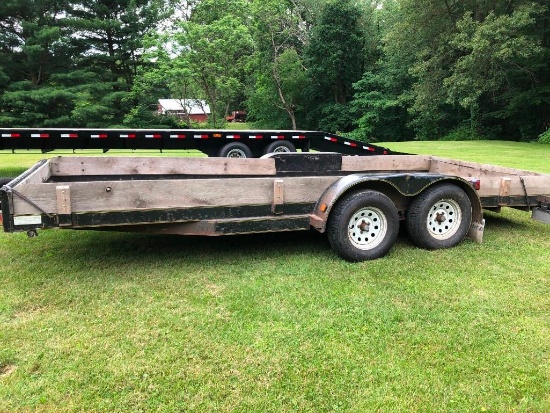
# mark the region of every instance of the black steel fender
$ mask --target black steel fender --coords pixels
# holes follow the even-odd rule
[[[321,233],[325,232],[328,219],[334,206],[342,196],[351,191],[365,189],[377,190],[393,198],[392,194],[398,194],[406,198],[412,198],[418,195],[428,188],[436,184],[445,182],[452,183],[463,189],[470,199],[472,207],[472,231],[468,236],[478,242],[481,242],[484,224],[481,202],[471,182],[460,177],[454,176],[430,173],[396,173],[370,174],[358,173],[345,176],[332,184],[320,197],[310,218],[310,225]]]

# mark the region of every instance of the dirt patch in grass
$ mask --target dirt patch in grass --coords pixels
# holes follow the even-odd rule
[[[11,375],[16,369],[17,367],[14,365],[9,364],[5,365],[0,365],[0,378],[6,377]]]

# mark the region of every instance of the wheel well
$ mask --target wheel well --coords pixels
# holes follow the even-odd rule
[[[326,224],[335,205],[345,196],[351,193],[362,190],[372,190],[380,192],[389,197],[394,203],[402,218],[404,218],[404,213],[413,199],[421,193],[435,185],[448,184],[453,184],[461,188],[467,195],[470,200],[472,207],[472,218],[473,222],[481,223],[483,219],[483,215],[481,203],[479,198],[473,187],[466,181],[457,177],[443,178],[430,182],[417,193],[413,194],[404,194],[395,186],[388,181],[374,180],[369,180],[359,181],[351,185],[341,192],[337,194],[328,207],[325,223],[313,225],[319,231],[324,232]],[[315,211],[322,205],[321,201]]]
[[[472,221],[480,224],[483,220],[483,211],[480,199],[475,190],[470,184],[462,179],[450,178],[435,182],[431,185],[426,188],[430,188],[436,185],[444,184],[446,183],[453,184],[461,188],[466,194],[469,197],[472,208]]]
[[[406,208],[410,200],[407,196],[403,195],[399,190],[389,183],[381,181],[361,181],[342,192],[333,203],[334,206],[345,196],[351,193],[363,190],[371,190],[381,192],[390,198],[394,203],[399,211],[404,211]]]
[[[362,181],[342,192],[334,203],[335,204],[345,195],[355,191],[368,189],[381,192],[388,196],[394,203],[399,211],[405,211],[411,200],[422,193],[429,188],[439,185],[446,184],[452,184],[461,188],[468,196],[472,205],[474,221],[482,220],[482,210],[479,198],[475,191],[469,183],[461,179],[453,178],[445,178],[430,183],[419,192],[415,194],[406,195],[401,192],[394,186],[388,182],[380,181]]]

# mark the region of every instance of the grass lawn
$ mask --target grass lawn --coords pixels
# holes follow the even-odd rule
[[[529,214],[507,209],[501,214],[488,213],[484,243],[479,245],[467,240],[453,250],[427,251],[413,247],[404,231],[388,257],[353,265],[338,258],[323,237],[312,232],[217,238],[205,238],[51,230],[40,232],[39,238],[27,239],[25,234],[0,234],[0,412],[132,412],[136,411],[303,412],[546,412],[550,411],[550,227],[530,220]],[[486,162],[550,173],[550,146],[497,142],[416,142],[385,145],[396,150]],[[17,173],[45,156],[41,154],[0,152],[0,175]]]

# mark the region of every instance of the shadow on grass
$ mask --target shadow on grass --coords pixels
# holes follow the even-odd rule
[[[492,229],[508,229],[521,230],[527,228],[527,226],[524,222],[516,220],[510,217],[502,215],[498,213],[489,211],[484,211],[484,216],[486,223],[486,227],[490,227]],[[528,214],[525,211],[524,214]]]
[[[71,254],[75,259],[116,261],[123,257],[144,261],[163,258],[170,259],[203,260],[218,262],[228,260],[254,258],[277,259],[299,255],[305,255],[322,260],[331,259],[339,259],[336,254],[331,248],[326,235],[311,230],[309,231],[281,232],[275,233],[222,236],[218,237],[169,235],[138,234],[114,232],[107,233],[88,231],[73,234],[74,239],[71,243]],[[395,248],[413,244],[405,227],[401,226]]]
[[[103,233],[87,231],[71,243],[71,255],[78,260],[84,260],[88,262],[107,261],[114,263],[123,259],[146,263],[161,259],[172,260],[184,260],[218,263],[222,261],[231,261],[237,258],[250,258],[259,257],[267,259],[278,259],[285,256],[304,254],[311,255],[319,254],[325,258],[329,255],[333,254],[325,237],[313,231],[286,232],[270,234],[239,235],[218,237],[166,235],[152,235],[121,233]]]

